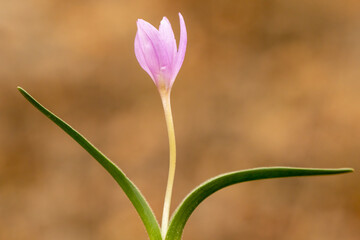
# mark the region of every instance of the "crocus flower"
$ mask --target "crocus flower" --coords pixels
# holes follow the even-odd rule
[[[138,19],[137,24],[137,28],[138,28],[135,40],[135,54],[138,61],[141,66],[150,76],[161,93],[164,92],[169,92],[182,65],[185,56],[187,41],[187,34],[184,20],[181,14],[179,12],[180,24],[180,35],[179,48],[177,49],[175,37],[169,20],[165,17],[163,17],[158,30],[149,23],[141,19]]]

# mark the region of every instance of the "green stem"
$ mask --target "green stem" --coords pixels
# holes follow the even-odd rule
[[[172,192],[173,185],[175,173],[176,159],[176,149],[175,134],[173,121],[170,100],[170,91],[165,91],[160,93],[164,110],[167,127],[169,142],[169,156],[170,154],[169,169],[168,179],[165,197],[164,204],[162,220],[161,231],[163,238],[165,238],[167,232],[168,226],[170,207]]]

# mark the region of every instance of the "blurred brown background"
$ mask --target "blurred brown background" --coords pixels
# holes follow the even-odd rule
[[[163,0],[139,1],[106,0],[102,1],[23,0],[1,0],[0,5],[0,240],[125,240],[148,239],[142,223],[125,195],[105,170],[71,139],[29,104],[16,90],[17,85],[22,86],[40,101],[82,133],[123,169],[144,193],[160,220],[168,166],[167,134],[160,99],[152,81],[137,63],[133,50],[137,18],[142,18],[157,26],[164,15],[169,17],[177,37],[179,33],[178,11],[183,14],[188,30],[188,47],[185,60],[171,93],[178,145],[178,161],[172,205],[173,209],[192,188],[209,178],[224,172],[261,166],[348,167],[360,168],[360,105],[360,2],[355,0],[314,0],[293,1],[279,0],[167,1]],[[358,240],[360,235],[360,175],[356,172],[347,175],[269,180],[240,184],[221,191],[205,201],[191,217],[185,229],[184,240],[227,240],[238,239],[261,240]]]

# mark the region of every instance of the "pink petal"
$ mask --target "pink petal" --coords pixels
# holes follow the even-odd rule
[[[174,66],[173,75],[171,85],[172,85],[181,67],[184,60],[186,50],[187,42],[187,33],[185,23],[182,15],[179,12],[180,26],[180,36],[179,47],[176,56]]]
[[[146,43],[146,48],[142,47],[144,52],[145,60],[148,54],[150,55],[150,58],[157,58],[157,63],[152,67],[148,66],[150,70],[154,75],[155,79],[157,74],[158,76],[164,67],[169,66],[170,62],[167,52],[158,30],[146,21],[139,19],[138,22],[138,30],[141,43]],[[150,49],[148,53],[147,49]]]
[[[162,42],[163,40],[164,45],[163,45],[166,51],[170,61],[170,65],[168,66],[172,66],[177,50],[176,42],[173,31],[171,25],[169,21],[166,17],[163,17],[159,27],[159,31]]]
[[[134,43],[135,50],[135,54],[138,61],[140,65],[150,76],[155,83],[155,81],[154,77],[148,66],[148,64],[145,58],[144,53],[142,49],[141,44],[139,37],[139,35],[137,32],[135,39],[135,45]]]
[[[155,46],[154,42],[159,42],[159,34],[157,29],[155,28],[150,24],[143,20],[139,19],[137,22],[138,29],[137,34],[138,39],[139,47],[142,51],[142,54],[144,58],[144,62],[146,63],[147,67],[151,73],[150,77],[151,75],[156,85],[157,83],[158,77],[160,70],[160,66],[159,53],[156,47]],[[138,58],[139,64],[140,62]]]

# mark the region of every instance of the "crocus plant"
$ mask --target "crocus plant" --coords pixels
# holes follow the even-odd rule
[[[163,211],[162,226],[161,232],[163,237],[164,237],[167,231],[172,190],[175,172],[176,156],[176,151],[175,134],[170,101],[170,95],[172,86],[184,60],[187,42],[187,34],[184,20],[181,14],[179,12],[180,24],[180,36],[179,49],[177,49],[176,42],[172,28],[169,21],[166,17],[163,18],[160,24],[159,30],[147,22],[141,19],[137,21],[138,30],[135,39],[135,55],[140,65],[150,76],[157,87],[161,97],[164,110],[168,133],[169,140],[170,156],[169,173]]]
[[[186,223],[192,213],[201,202],[215,192],[230,185],[247,181],[272,178],[335,174],[353,172],[351,168],[326,169],[312,168],[272,167],[257,168],[231,172],[220,175],[210,179],[194,189],[180,204],[172,215],[169,223],[170,205],[175,172],[176,155],[175,134],[170,102],[170,95],[172,86],[184,60],[187,42],[187,35],[185,23],[181,14],[179,14],[180,22],[180,38],[178,49],[172,28],[169,21],[166,17],[163,18],[158,29],[140,18],[137,22],[137,33],[135,39],[135,55],[141,67],[148,73],[155,84],[160,94],[164,110],[168,133],[170,158],[168,180],[165,196],[161,229],[148,203],[133,182],[124,174],[122,170],[118,167],[79,133],[69,125],[44,107],[22,88],[18,87],[22,95],[35,107],[63,130],[77,142],[96,160],[104,167],[120,186],[134,206],[144,224],[150,240],[180,240]]]

